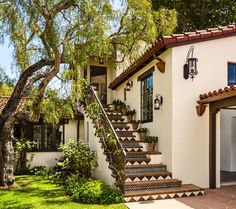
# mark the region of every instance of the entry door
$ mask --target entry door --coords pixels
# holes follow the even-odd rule
[[[90,83],[94,88],[96,92],[97,90],[97,94],[102,104],[107,104],[107,68],[105,67],[94,66],[90,66]]]

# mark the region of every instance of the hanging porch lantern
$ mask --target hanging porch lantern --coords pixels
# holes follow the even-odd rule
[[[185,75],[183,75],[185,79],[188,79],[189,77],[193,80],[198,73],[197,69],[197,65],[198,59],[193,57],[194,47],[195,46],[191,46],[188,52],[186,59],[186,63],[183,68],[183,74]]]

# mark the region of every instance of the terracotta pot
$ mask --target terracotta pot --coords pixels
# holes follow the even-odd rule
[[[133,115],[128,115],[127,118],[128,122],[131,122],[133,118]]]
[[[133,130],[137,130],[139,126],[139,123],[132,123],[132,126]]]
[[[151,152],[155,151],[156,143],[148,143],[148,151]]]
[[[145,141],[144,140],[146,139],[147,135],[146,133],[139,133],[140,139],[141,140]]]

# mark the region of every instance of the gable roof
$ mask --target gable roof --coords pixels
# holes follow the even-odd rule
[[[164,37],[157,40],[156,41],[152,46],[147,49],[139,59],[133,63],[122,73],[111,82],[109,86],[112,90],[114,90],[128,79],[137,72],[154,59],[155,59],[155,56],[159,56],[161,54],[169,48],[175,47],[177,46],[212,40],[236,35],[236,24],[226,26],[222,27],[214,28],[209,28],[205,30],[198,30],[194,32],[188,32],[181,34],[173,34],[170,36],[164,36]]]

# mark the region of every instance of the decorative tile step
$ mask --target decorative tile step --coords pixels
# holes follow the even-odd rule
[[[172,179],[172,173],[170,172],[146,172],[144,173],[133,173],[125,174],[125,182],[131,182],[136,181],[134,182],[140,181],[155,180],[159,180]]]
[[[133,141],[120,141],[120,142],[124,148],[130,148],[138,146],[140,146],[139,142],[135,141],[131,140]]]
[[[116,131],[118,137],[136,137],[133,135],[133,131],[129,131],[125,130],[126,131],[121,130],[123,131]]]
[[[162,164],[148,164],[146,165],[125,165],[124,170],[125,168],[125,174],[141,173],[156,172],[167,172],[167,168],[166,165]]]
[[[144,158],[126,158],[125,161],[125,165],[144,165],[148,164],[151,160],[152,159],[146,157]]]
[[[126,191],[123,198],[125,202],[133,202],[140,201],[153,200],[157,200],[166,199],[183,197],[194,196],[204,195],[204,190],[201,188],[191,184],[185,184],[187,185],[183,185],[180,187],[170,188],[166,188],[151,190],[144,190],[130,191]]]
[[[132,137],[119,137],[119,140],[122,141],[137,141],[134,136],[130,136]]]
[[[143,157],[147,157],[146,154],[146,152],[127,152],[126,154],[128,155],[125,157],[129,158],[132,157],[130,158]]]
[[[122,123],[118,124],[112,124],[114,129],[117,131],[126,131],[130,129],[130,127],[125,124],[120,124]]]
[[[143,146],[138,145],[140,146],[136,146],[128,147],[130,146],[124,147],[125,152],[138,152],[142,151]]]
[[[125,182],[124,187],[125,191],[143,190],[150,190],[154,189],[167,188],[180,187],[182,183],[183,182],[177,179],[169,179],[167,180],[153,180],[141,181]]]
[[[122,112],[110,111],[106,111],[107,115],[110,116],[127,116],[121,113]]]

